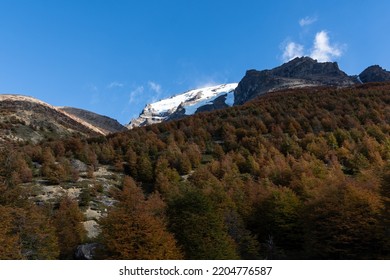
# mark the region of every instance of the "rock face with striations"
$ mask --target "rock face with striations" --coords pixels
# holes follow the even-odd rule
[[[258,96],[266,93],[289,88],[289,89],[294,88],[318,86],[332,86],[343,87],[352,85],[358,83],[357,79],[349,76],[338,68],[338,64],[334,62],[330,62],[320,63],[309,57],[302,57],[300,58],[296,58],[280,66],[270,70],[256,71],[258,70],[249,70],[238,85],[235,91],[235,105],[240,105]]]
[[[384,69],[378,65],[374,65],[365,69],[359,76],[360,80],[364,83],[373,82],[383,82],[390,81],[390,72]]]

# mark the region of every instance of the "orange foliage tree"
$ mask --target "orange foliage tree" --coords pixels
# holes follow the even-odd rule
[[[165,205],[158,195],[152,195],[147,199],[143,193],[141,188],[139,188],[131,177],[125,177],[123,184],[122,191],[118,196],[119,202],[115,207],[109,210],[107,217],[103,218],[100,222],[102,230],[102,239],[106,249],[106,254],[108,258],[119,259],[181,259],[182,255],[177,245],[173,235],[167,231],[164,213]]]

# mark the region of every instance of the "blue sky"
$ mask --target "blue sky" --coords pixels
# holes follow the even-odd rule
[[[15,93],[33,96],[56,106],[66,105],[94,111],[117,119],[122,123],[128,123],[132,117],[136,117],[147,103],[200,86],[240,81],[247,69],[267,69],[275,67],[297,55],[310,55],[320,60],[337,61],[342,69],[349,74],[358,74],[371,64],[379,64],[390,71],[390,37],[388,33],[390,25],[390,1],[351,1],[335,0],[319,1],[243,0],[237,1],[187,0],[146,0],[140,1],[106,0],[0,0],[0,93]]]

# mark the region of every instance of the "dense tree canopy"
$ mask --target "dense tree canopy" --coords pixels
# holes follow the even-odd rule
[[[234,259],[238,258],[337,259],[389,259],[389,247],[390,125],[390,84],[370,84],[345,89],[317,88],[289,90],[265,95],[244,105],[209,113],[202,113],[180,120],[134,129],[130,131],[92,139],[71,138],[46,142],[36,145],[14,145],[0,151],[0,243],[0,258],[70,258],[76,246],[84,241],[78,204],[65,198],[54,205],[45,205],[49,210],[33,208],[27,203],[29,194],[23,192],[23,184],[39,177],[53,184],[78,181],[78,174],[70,162],[76,159],[88,165],[90,176],[99,165],[105,165],[125,175],[124,183],[114,192],[116,202],[100,222],[102,232],[97,241],[104,246],[100,257],[114,259]],[[19,225],[20,217],[30,216],[30,223]],[[45,223],[55,228],[39,229]],[[48,248],[52,248],[53,254],[48,254]]]

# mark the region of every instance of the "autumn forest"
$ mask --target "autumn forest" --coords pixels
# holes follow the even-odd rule
[[[0,259],[74,259],[77,248],[83,244],[95,244],[94,259],[389,259],[390,149],[390,83],[374,83],[340,89],[323,87],[289,90],[266,94],[241,106],[199,114],[179,120],[133,129],[129,131],[92,138],[70,137],[59,139],[55,138],[36,144],[26,142],[2,144],[0,151]],[[111,199],[113,203],[104,208],[102,217],[98,219],[99,234],[93,238],[88,237],[82,223],[84,219],[83,210],[99,195]],[[70,186],[75,183],[83,186],[80,194],[75,197],[64,195],[55,200],[41,201],[34,200],[34,187],[38,184]],[[115,174],[115,184],[108,189],[98,184],[82,184],[83,180],[94,182],[95,171],[103,165]],[[87,165],[87,172],[81,173],[73,166],[74,159]]]

